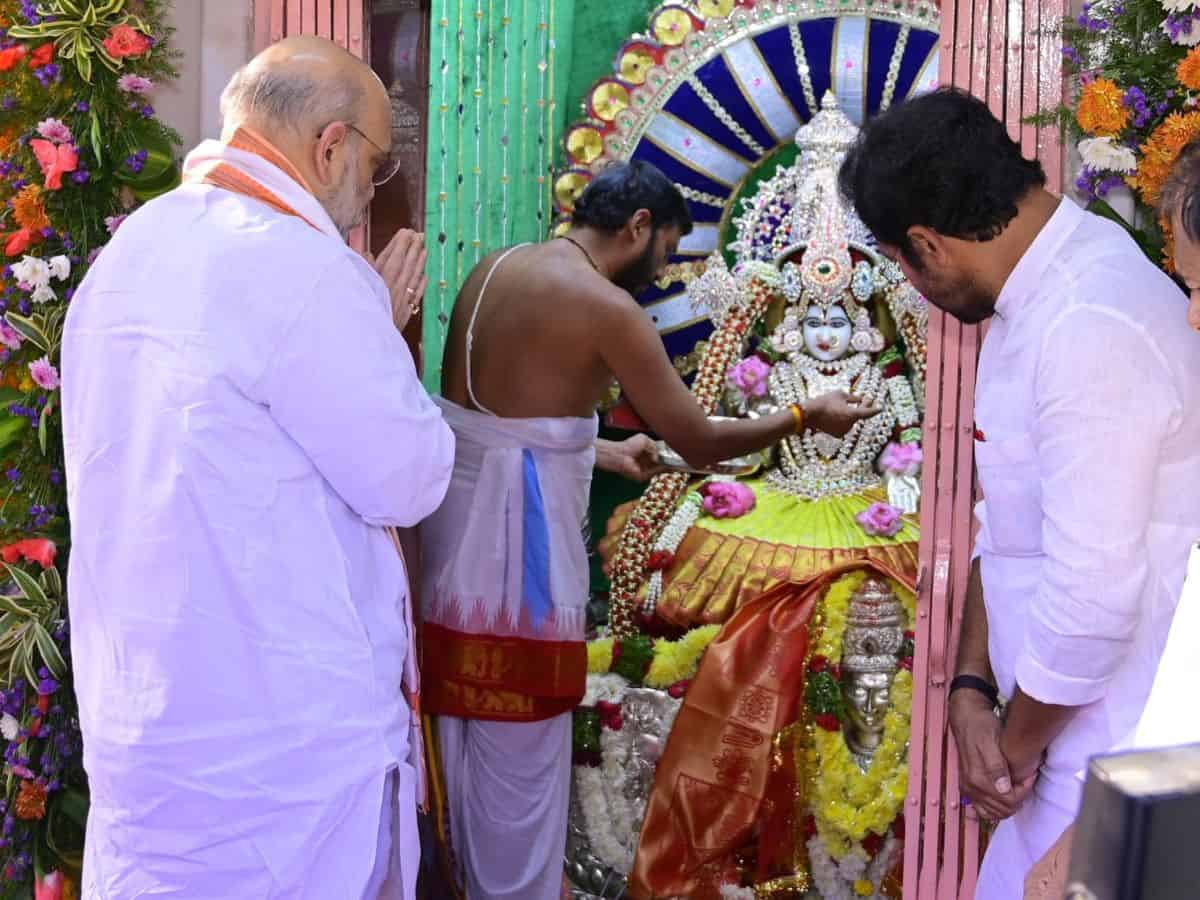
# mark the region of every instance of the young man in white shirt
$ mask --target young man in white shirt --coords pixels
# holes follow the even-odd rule
[[[984,497],[949,708],[965,793],[984,816],[1003,820],[992,838],[980,875],[977,900],[1020,899],[1026,873],[1068,827],[1078,808],[1086,759],[1129,737],[1145,704],[1182,582],[1188,549],[1200,517],[1200,338],[1183,324],[1184,299],[1120,228],[1048,193],[1040,163],[1022,158],[1018,146],[980,100],[948,88],[913,100],[868,123],[842,171],[842,186],[886,252],[930,302],[967,324],[992,319],[980,358],[976,399],[976,461]],[[1003,720],[994,714],[998,696],[1009,698]]]

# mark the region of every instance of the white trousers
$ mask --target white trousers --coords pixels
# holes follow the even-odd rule
[[[1010,818],[1000,823],[989,844],[982,864],[974,900],[1023,900],[1025,879],[1032,867],[1045,855],[1075,818],[1075,813],[1058,805],[1039,798],[1035,794]]]
[[[437,721],[453,846],[469,900],[559,900],[562,890],[569,797],[572,714],[568,712],[547,720],[530,723],[505,723],[440,716]]]

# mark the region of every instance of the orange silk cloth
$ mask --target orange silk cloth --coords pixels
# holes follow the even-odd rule
[[[210,184],[257,200],[269,206],[282,214],[300,218],[314,228],[320,230],[317,226],[270,190],[234,166],[223,162],[218,162],[190,174],[188,180]],[[262,158],[282,171],[295,181],[308,193],[312,191],[303,175],[284,155],[267,140],[249,128],[242,126],[236,129],[227,146]]]
[[[797,719],[804,694],[804,672],[813,614],[829,586],[847,572],[866,569],[913,587],[914,577],[873,559],[838,566],[796,583],[783,583],[739,607],[708,648],[678,714],[656,773],[628,886],[634,900],[685,897],[691,900],[720,900],[720,883],[737,876],[735,852],[753,842],[761,822],[769,817],[773,743],[775,735]]]
[[[524,722],[544,720],[576,708],[586,688],[587,662],[586,644],[581,641],[546,641],[521,638],[471,634],[427,622],[423,625],[420,645],[424,711],[433,714],[497,721]]]
[[[656,605],[656,617],[682,628],[725,623],[743,604],[784,583],[802,583],[830,569],[858,562],[876,562],[886,570],[907,573],[901,583],[912,583],[918,568],[918,542],[887,542],[881,545],[837,548],[794,546],[743,536],[721,534],[698,526],[691,528],[675,553],[673,566],[664,575],[662,594]],[[602,554],[613,550],[634,504],[619,506],[608,524]],[[880,491],[867,499],[886,501],[886,492]]]

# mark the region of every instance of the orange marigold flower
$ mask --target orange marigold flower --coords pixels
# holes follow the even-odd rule
[[[1081,128],[1090,134],[1101,136],[1115,136],[1127,126],[1129,121],[1129,112],[1123,104],[1123,93],[1116,83],[1109,79],[1098,78],[1085,85],[1081,92],[1076,117]]]
[[[1160,199],[1162,189],[1181,150],[1200,133],[1200,112],[1176,113],[1172,114],[1157,127],[1140,149],[1142,157],[1136,174],[1126,181],[1136,189],[1145,203],[1152,206]]]
[[[1200,89],[1200,47],[1196,47],[1190,51],[1186,57],[1177,65],[1176,75],[1179,83],[1190,90],[1196,91]]]
[[[44,818],[46,812],[47,792],[46,787],[30,780],[23,780],[20,784],[14,806],[14,811],[17,818],[28,820],[39,820]]]
[[[39,232],[51,225],[41,199],[42,190],[37,184],[30,184],[21,190],[12,200],[14,219],[19,226],[33,232]]]
[[[9,152],[18,142],[20,135],[20,131],[15,127],[11,127],[0,132],[0,156],[7,156]]]

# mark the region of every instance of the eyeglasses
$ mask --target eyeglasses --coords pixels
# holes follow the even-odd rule
[[[355,132],[368,143],[385,156],[384,161],[378,165],[372,175],[372,182],[374,186],[378,187],[383,185],[393,178],[399,170],[402,161],[400,157],[391,155],[381,147],[356,126],[350,123],[345,123],[347,128]]]

